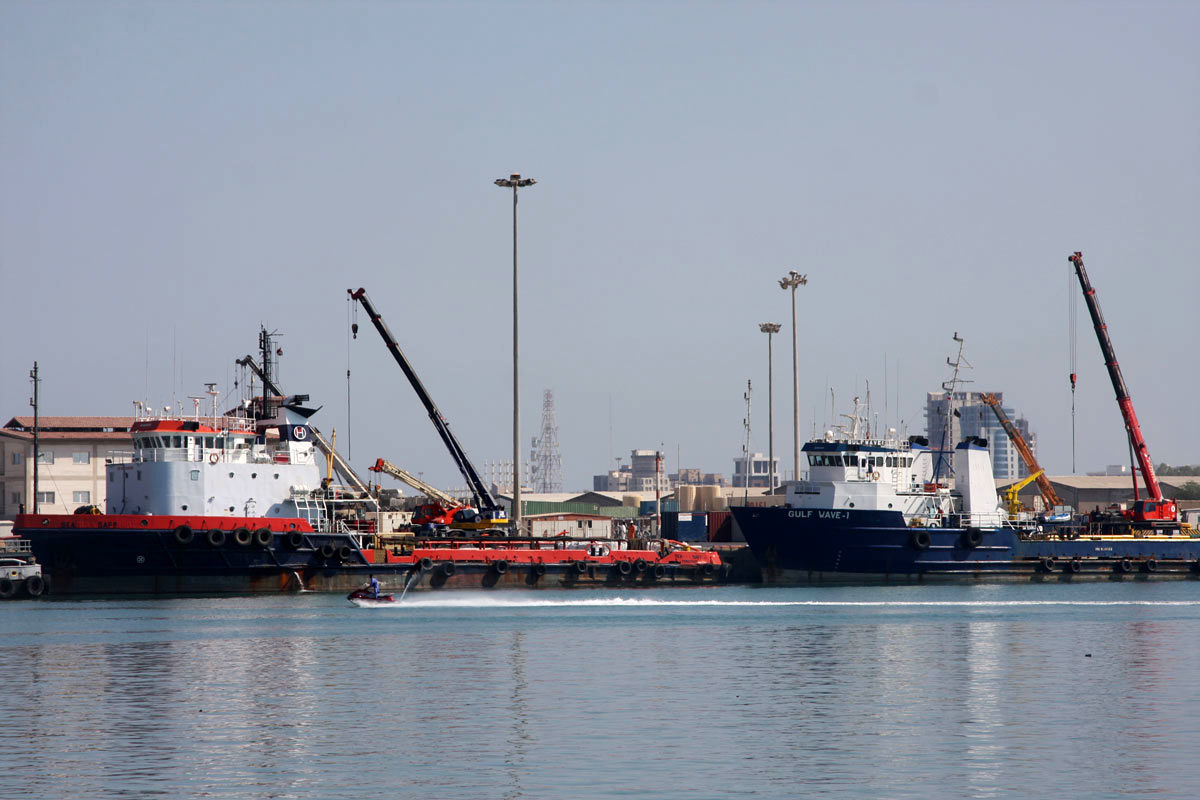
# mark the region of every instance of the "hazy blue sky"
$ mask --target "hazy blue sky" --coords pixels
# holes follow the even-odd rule
[[[1078,295],[1066,255],[1083,250],[1155,461],[1200,462],[1196,301],[1200,296],[1200,5],[1193,3],[58,3],[0,2],[0,260],[5,316],[0,350],[0,417],[28,412],[30,363],[40,361],[45,414],[122,414],[148,392],[152,405],[197,392],[211,379],[226,385],[262,322],[283,333],[282,384],[326,406],[313,421],[346,443],[346,368],[352,368],[351,458],[360,467],[383,455],[448,487],[462,484],[412,392],[369,325],[349,343],[345,289],[365,285],[476,463],[511,454],[511,197],[491,182],[514,171],[539,179],[521,198],[523,439],[537,432],[543,388],[555,389],[567,487],[580,488],[631,448],[665,446],[671,471],[676,463],[729,473],[742,444],[745,380],[754,380],[753,448],[767,451],[767,344],[758,322],[786,323],[776,342],[776,452],[790,462],[789,302],[775,281],[793,266],[810,277],[798,294],[803,435],[829,416],[827,386],[835,390],[840,412],[868,379],[882,419],[886,358],[890,417],[922,431],[925,392],[939,388],[955,330],[964,336],[976,389],[999,389],[1038,431],[1042,461],[1052,473],[1071,469],[1067,310]],[[1077,402],[1079,471],[1127,459],[1123,429],[1097,345],[1081,305]]]

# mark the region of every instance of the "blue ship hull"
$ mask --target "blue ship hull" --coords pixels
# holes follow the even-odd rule
[[[931,580],[1104,580],[1200,577],[1200,540],[1184,535],[1149,535],[1142,537],[1087,535],[1065,528],[1051,528],[1032,537],[1010,528],[910,528],[899,512],[738,507],[731,510],[768,583],[802,583],[884,581],[907,582]]]

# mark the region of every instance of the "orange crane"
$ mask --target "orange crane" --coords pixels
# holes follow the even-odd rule
[[[1030,474],[1036,476],[1037,485],[1047,506],[1047,512],[1052,512],[1056,507],[1064,505],[1052,486],[1020,432],[1012,423],[1003,410],[1000,402],[996,395],[991,393],[982,393],[981,400],[992,408],[1000,424],[1018,451],[1026,467]]]

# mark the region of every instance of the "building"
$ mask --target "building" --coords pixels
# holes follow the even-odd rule
[[[632,450],[629,466],[619,466],[617,470],[612,470],[605,474],[593,476],[593,487],[594,491],[623,492],[644,492],[653,494],[656,490],[664,494],[671,490],[671,482],[662,467],[663,456],[661,452],[653,450]]]
[[[719,473],[705,473],[697,468],[680,469],[677,473],[668,474],[668,479],[675,488],[686,485],[697,486],[729,486],[728,482],[724,475]]]
[[[1066,476],[1047,476],[1052,487],[1063,503],[1082,513],[1105,509],[1114,504],[1130,503],[1133,499],[1133,479],[1131,475],[1121,476],[1070,475]],[[1164,496],[1169,498],[1177,496],[1182,488],[1190,483],[1200,484],[1200,476],[1177,476],[1159,477],[1159,483]],[[1020,491],[1018,496],[1023,505],[1036,511],[1045,511],[1045,504],[1036,483],[1031,483]],[[1147,494],[1144,483],[1139,475],[1137,480],[1139,497],[1146,498]],[[1001,492],[1015,481],[998,481],[997,488]]]
[[[133,417],[41,416],[39,420],[38,509],[45,513],[72,513],[81,506],[94,505],[103,508],[106,500],[106,482],[105,460],[109,452],[115,450],[133,450],[130,432]],[[33,416],[12,417],[0,430],[0,519],[12,520],[22,509],[33,513]]]
[[[730,489],[736,489],[748,486],[754,488],[775,488],[770,486],[770,460],[761,453],[751,453],[749,460],[745,456],[734,458],[734,469]],[[774,479],[776,487],[780,485],[781,479],[779,468],[779,459],[775,456],[774,463]],[[747,470],[747,459],[751,468]],[[747,471],[749,479],[747,485]]]
[[[947,391],[927,393],[926,427],[930,447],[934,450],[935,466],[939,465],[939,455],[942,459],[940,468],[944,473],[952,460],[953,448],[966,436],[977,436],[986,440],[992,463],[993,474],[998,479],[1012,482],[1028,475],[1028,471],[1019,453],[998,421],[992,408],[981,401],[981,392],[955,392],[951,398],[953,412],[950,416],[950,427],[947,432]],[[1002,409],[1020,433],[1035,456],[1037,452],[1037,435],[1030,430],[1029,421],[1004,404],[1002,392],[993,392],[1001,404]]]

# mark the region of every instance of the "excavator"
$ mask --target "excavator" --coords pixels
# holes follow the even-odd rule
[[[467,484],[473,496],[474,507],[458,505],[452,514],[452,527],[467,529],[487,529],[500,528],[508,525],[507,513],[489,490],[463,448],[451,431],[448,423],[435,404],[382,318],[369,299],[364,288],[347,291],[351,298],[361,304],[391,354],[404,373],[428,414],[435,428]],[[357,337],[357,322],[352,329]],[[425,488],[419,490],[428,493]]]
[[[1006,491],[1006,499],[1009,492],[1014,490],[1018,492],[1035,479],[1044,501],[1047,513],[1056,513],[1064,504],[1057,494],[1021,433],[1009,419],[996,395],[991,393],[983,393],[980,400],[991,407],[997,419],[1019,453],[1030,475],[1026,478]],[[1013,499],[1009,498],[1010,516],[1013,512]]]
[[[1093,288],[1088,277],[1081,252],[1077,251],[1067,258],[1074,266],[1116,396],[1117,402],[1125,423],[1129,444],[1136,466],[1133,483],[1134,501],[1131,508],[1122,513],[1133,523],[1168,525],[1178,522],[1178,506],[1175,500],[1164,498],[1125,383]],[[1139,498],[1136,472],[1141,472],[1148,498]]]

